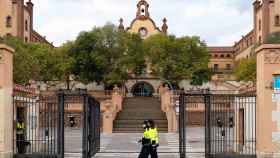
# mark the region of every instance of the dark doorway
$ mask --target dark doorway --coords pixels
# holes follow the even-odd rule
[[[139,96],[148,97],[152,97],[154,92],[154,89],[152,85],[146,82],[140,82],[136,84],[135,84],[133,88],[132,87],[132,92],[133,96]]]

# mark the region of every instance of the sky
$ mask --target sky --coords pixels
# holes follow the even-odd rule
[[[247,34],[253,27],[253,0],[147,0],[150,5],[150,9],[149,10],[151,18],[155,21],[158,27],[162,27],[162,18],[167,17],[169,29],[169,34],[173,34],[179,37],[187,35],[189,36],[196,35],[200,36],[202,40],[206,41],[209,46],[225,46],[232,45],[242,37],[240,36]],[[74,40],[81,31],[89,31],[95,26],[102,26],[108,22],[118,25],[119,24],[118,20],[122,17],[124,20],[125,28],[129,26],[131,21],[136,17],[136,5],[139,0],[31,0],[34,4],[34,29],[44,36],[46,36],[49,41],[54,43],[55,46],[59,46],[69,40]]]

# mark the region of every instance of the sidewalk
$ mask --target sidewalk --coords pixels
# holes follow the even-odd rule
[[[141,149],[141,144],[137,143],[138,140],[141,139],[142,135],[141,133],[116,133],[112,134],[101,134],[101,148],[100,152],[94,158],[138,158],[139,153]],[[204,158],[203,151],[204,153],[204,130],[201,128],[188,128],[187,131],[187,153],[188,151],[187,158]],[[179,158],[179,150],[178,133],[159,133],[160,141],[160,146],[158,149],[159,154],[159,158]],[[81,158],[81,143],[79,143],[81,138],[81,130],[68,130],[66,136],[66,149],[65,158]]]

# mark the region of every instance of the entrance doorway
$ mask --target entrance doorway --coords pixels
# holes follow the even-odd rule
[[[133,86],[133,87],[131,91],[134,97],[135,96],[150,97],[152,97],[154,92],[155,92],[153,86],[150,84],[146,82],[139,82],[137,83]]]

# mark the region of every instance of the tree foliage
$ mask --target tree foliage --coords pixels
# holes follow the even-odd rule
[[[255,82],[256,80],[256,57],[251,57],[253,58],[245,59],[241,59],[238,65],[235,70],[235,75],[238,81],[251,81]]]
[[[147,53],[147,57],[152,64],[152,69],[154,74],[165,80],[172,81],[178,81],[182,79],[188,79],[192,80],[192,84],[196,85],[200,85],[204,82],[209,80],[210,76],[208,67],[209,57],[207,49],[206,44],[199,39],[199,37],[190,37],[184,36],[186,37],[177,38],[174,36],[168,36],[163,34],[159,34],[149,37],[145,42],[145,49]]]
[[[74,58],[73,72],[77,77],[77,79],[85,83],[93,82],[94,81],[99,82],[103,82],[106,84],[119,84],[125,81],[128,77],[128,70],[136,70],[138,66],[144,63],[142,40],[139,36],[135,34],[131,34],[124,32],[118,30],[113,24],[108,24],[103,27],[95,27],[92,31],[80,33],[80,34],[76,40],[71,52],[70,56]]]
[[[31,80],[42,81],[46,81],[61,80],[64,72],[63,67],[66,58],[61,54],[63,53],[58,53],[55,49],[48,46],[48,45],[36,43],[25,43],[20,39],[12,37],[7,37],[5,40],[6,43],[15,49],[14,56],[14,67],[13,72],[14,82],[20,84],[27,84]]]
[[[152,72],[155,77],[159,77],[164,81],[171,81],[172,83],[184,79],[192,80],[192,85],[200,85],[204,82],[209,80],[210,76],[208,68],[209,57],[206,44],[197,37],[182,37],[178,38],[162,34],[158,34],[144,40],[137,34],[133,34],[123,31],[118,30],[113,24],[108,24],[102,27],[94,27],[91,31],[81,32],[77,38],[71,42],[70,41],[58,48],[53,49],[44,44],[32,43],[24,43],[22,40],[14,38],[7,38],[5,41],[15,49],[14,62],[14,78],[16,83],[26,84],[29,80],[44,81],[52,81],[56,80],[69,82],[70,76],[74,76],[75,80],[85,83],[98,82],[103,82],[107,86],[116,84],[123,85],[125,81],[129,78],[131,74],[137,75],[141,75],[147,67],[151,68]]]

